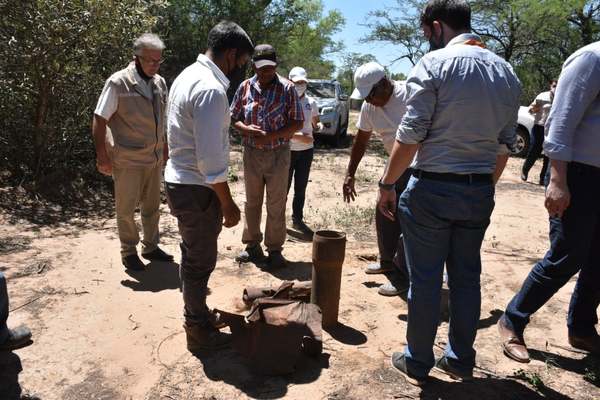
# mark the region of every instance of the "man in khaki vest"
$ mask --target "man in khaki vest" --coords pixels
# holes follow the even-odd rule
[[[139,241],[139,235],[134,219],[135,208],[139,205],[143,230],[142,257],[152,261],[172,261],[173,257],[158,247],[159,237],[158,223],[159,219],[161,169],[168,153],[165,137],[165,109],[167,97],[167,87],[163,78],[157,74],[162,60],[162,52],[165,46],[159,37],[146,32],[134,41],[134,60],[124,69],[114,74],[107,80],[94,113],[93,129],[97,158],[97,167],[100,173],[113,176],[117,219],[123,265],[129,270],[144,270],[145,266],[138,256],[136,248]],[[110,129],[107,135],[107,124]]]

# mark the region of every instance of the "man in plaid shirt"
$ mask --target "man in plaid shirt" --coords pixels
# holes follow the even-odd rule
[[[266,187],[267,219],[265,233],[265,245],[269,254],[268,263],[270,268],[281,268],[287,263],[281,253],[286,235],[285,209],[286,207],[288,174],[290,162],[290,149],[289,142],[294,133],[300,130],[303,124],[303,114],[297,94],[292,83],[277,74],[277,59],[275,51],[271,45],[264,44],[256,46],[253,58],[253,68],[255,75],[241,84],[234,97],[231,107],[231,114],[234,126],[241,134],[244,147],[244,175],[246,194],[244,225],[242,241],[247,247],[236,259],[241,262],[251,261],[256,263],[265,260],[261,245],[263,238],[260,228],[264,192]]]

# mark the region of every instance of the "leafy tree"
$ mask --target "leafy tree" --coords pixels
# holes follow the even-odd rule
[[[349,52],[351,53],[346,53],[343,57],[343,62],[341,67],[337,75],[337,79],[342,87],[346,93],[351,94],[354,89],[354,85],[353,78],[355,70],[360,66],[368,62],[376,61],[375,57],[370,54],[362,54],[354,52]]]
[[[367,17],[367,22],[363,25],[370,29],[370,33],[360,40],[363,42],[381,42],[396,45],[399,49],[397,58],[394,61],[406,59],[414,66],[418,61],[426,52],[426,41],[421,32],[420,25],[420,12],[428,1],[422,0],[396,0],[397,5],[383,9],[370,12]]]
[[[565,59],[578,48],[600,39],[600,1],[578,0],[471,0],[473,31],[481,35],[488,47],[513,65],[524,86],[523,103],[529,103],[541,90],[547,90],[549,80],[557,77]],[[406,58],[414,65],[423,54],[425,42],[420,30],[418,16],[426,2],[417,0],[396,0],[397,6],[372,12],[367,25],[372,30],[363,41],[377,41],[397,44],[399,48],[398,59]]]
[[[0,170],[9,172],[8,180],[14,182],[29,182],[36,185],[43,181],[50,185],[56,180],[70,181],[83,165],[92,170],[93,150],[91,144],[90,123],[95,103],[105,80],[117,67],[125,67],[133,55],[131,48],[134,37],[152,28],[156,20],[151,11],[160,9],[164,4],[159,0],[122,0],[117,2],[97,0],[75,1],[49,0],[22,0],[17,6],[12,0],[0,0],[0,92],[4,94],[0,98]]]

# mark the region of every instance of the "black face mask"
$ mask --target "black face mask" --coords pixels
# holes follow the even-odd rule
[[[443,26],[440,25],[441,30],[439,38],[437,41],[434,37],[434,30],[432,26],[431,32],[432,30],[432,35],[429,40],[429,46],[430,44],[429,52],[434,51],[445,47],[444,43],[443,42],[443,35],[444,37],[443,30]]]
[[[143,79],[147,82],[151,79],[153,78],[149,76],[144,72],[142,67],[139,61],[136,56],[135,62],[135,66],[138,73],[142,78]]]
[[[245,79],[246,75],[247,68],[247,64],[245,64],[241,66],[237,66],[233,69],[229,71],[226,75],[230,82],[230,86],[237,88],[241,82]]]

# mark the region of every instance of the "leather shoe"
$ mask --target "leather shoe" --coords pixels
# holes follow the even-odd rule
[[[151,252],[147,253],[142,253],[142,257],[148,260],[152,261],[169,262],[173,261],[173,256],[165,252],[161,249],[158,246],[156,249]]]
[[[203,351],[208,351],[220,349],[227,347],[231,344],[232,339],[230,334],[223,333],[214,327],[190,326],[184,323],[183,327],[186,333],[187,350],[194,354]]]
[[[140,259],[137,254],[133,254],[122,258],[122,262],[126,269],[137,271],[144,271],[146,268],[145,264]]]
[[[23,326],[19,326],[19,327],[7,330],[9,333],[7,339],[2,343],[0,343],[0,351],[10,351],[22,348],[28,346],[32,344],[31,337],[31,331],[27,327]]]
[[[508,327],[504,314],[498,321],[497,325],[501,340],[502,347],[505,355],[514,360],[522,363],[526,363],[530,362],[529,354],[522,335],[519,335]]]
[[[596,356],[600,356],[600,335],[596,334],[596,335],[581,337],[570,335],[568,339],[570,345],[575,348],[582,350],[587,351]]]

